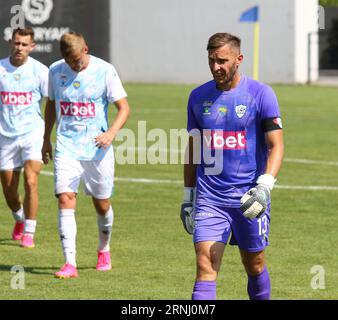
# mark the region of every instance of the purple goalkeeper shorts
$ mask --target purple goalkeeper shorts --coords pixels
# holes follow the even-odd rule
[[[195,208],[195,228],[193,238],[194,243],[204,241],[213,241],[227,243],[231,233],[230,245],[237,245],[242,250],[249,252],[257,252],[263,250],[269,244],[268,241],[270,218],[270,204],[262,216],[251,220],[245,217],[239,208],[232,208],[210,204],[197,204]]]

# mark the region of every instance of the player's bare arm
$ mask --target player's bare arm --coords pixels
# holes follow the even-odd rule
[[[283,131],[279,129],[266,132],[265,135],[265,139],[268,149],[268,156],[265,173],[257,179],[257,186],[249,190],[241,199],[241,206],[244,216],[251,219],[260,217],[265,212],[270,196],[272,190],[276,180],[276,178],[281,167],[284,153],[283,136]]]
[[[269,174],[276,178],[281,167],[284,154],[283,134],[283,130],[274,130],[272,131],[268,131],[265,135],[266,144],[267,144],[269,152],[268,153],[268,157],[267,161],[266,172],[265,173]]]
[[[193,138],[191,135],[189,138],[189,143],[185,151],[185,157],[186,161],[184,165],[184,186],[187,187],[195,187],[196,185],[196,164],[193,163],[194,156],[194,152],[193,148],[194,146],[193,142]]]
[[[194,207],[196,195],[196,172],[197,166],[193,163],[194,155],[194,147],[193,138],[194,137],[190,136],[188,145],[185,152],[184,177],[183,202],[182,202],[180,215],[184,228],[189,234],[193,234],[195,224],[194,223]]]
[[[127,120],[129,116],[130,112],[130,108],[128,103],[127,98],[123,98],[114,102],[114,104],[118,110],[118,112],[112,125],[107,131],[101,134],[95,138],[95,142],[98,147],[102,147],[105,149],[109,147],[114,139],[119,130],[121,129]]]
[[[45,127],[44,140],[42,148],[42,157],[44,164],[48,164],[49,160],[53,160],[52,149],[52,145],[50,140],[51,134],[54,124],[56,120],[55,105],[55,101],[53,100],[48,99],[46,104],[45,113]]]

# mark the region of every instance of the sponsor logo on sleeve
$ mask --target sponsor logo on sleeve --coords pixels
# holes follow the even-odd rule
[[[211,114],[210,109],[210,108],[212,105],[213,104],[212,101],[204,101],[202,105],[203,109],[203,115],[209,115]]]
[[[210,115],[211,113],[209,107],[205,106],[207,107],[203,107],[203,115]]]
[[[65,86],[67,81],[67,76],[63,74],[61,74],[60,77],[61,86]]]
[[[282,122],[281,118],[278,117],[278,118],[273,119],[273,122],[278,126],[279,126],[280,129],[282,129]]]
[[[204,101],[202,105],[204,107],[211,107],[213,103],[212,101]]]

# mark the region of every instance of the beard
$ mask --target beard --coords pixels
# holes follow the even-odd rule
[[[15,66],[19,66],[25,63],[28,58],[28,54],[23,52],[12,51],[10,57],[10,62]]]
[[[230,68],[228,72],[225,72],[223,69],[223,73],[218,75],[215,73],[213,73],[213,76],[215,81],[217,85],[217,87],[223,88],[224,86],[225,88],[227,87],[232,83],[238,68],[237,67],[236,63],[234,63]]]

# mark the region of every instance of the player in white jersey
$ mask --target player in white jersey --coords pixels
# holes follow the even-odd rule
[[[82,35],[75,32],[64,33],[60,40],[61,53],[64,59],[58,61],[51,65],[49,75],[49,97],[46,108],[45,121],[45,133],[42,154],[45,163],[52,158],[52,147],[50,141],[50,137],[53,126],[56,120],[55,181],[55,193],[58,198],[59,210],[59,233],[66,262],[54,276],[61,278],[70,278],[78,276],[76,262],[76,222],[75,217],[76,197],[80,180],[83,180],[86,194],[91,196],[96,210],[99,233],[98,258],[96,269],[103,271],[111,269],[110,250],[110,243],[113,221],[113,210],[109,199],[112,195],[114,180],[114,155],[111,143],[119,130],[127,120],[129,113],[129,107],[125,91],[114,67],[110,64],[100,59],[88,54],[88,48]],[[111,126],[108,126],[107,111],[109,103],[114,103],[118,110],[117,114]]]
[[[14,29],[10,43],[11,56],[0,60],[0,175],[4,196],[16,222],[12,235],[13,240],[21,240],[21,247],[30,248],[35,246],[33,237],[35,232],[38,207],[38,176],[42,165],[41,150],[43,139],[44,123],[41,113],[41,106],[42,98],[48,95],[48,68],[41,63],[28,56],[35,46],[34,39],[34,32],[30,27],[23,29]],[[24,171],[24,183],[25,195],[22,203],[18,190],[20,174],[22,167]]]

